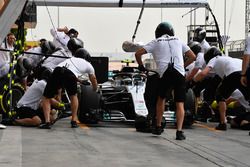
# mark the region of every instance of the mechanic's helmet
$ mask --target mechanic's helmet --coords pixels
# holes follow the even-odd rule
[[[206,52],[204,56],[204,61],[205,59],[206,64],[213,58],[217,56],[221,56],[222,54],[218,48],[214,46],[213,46],[209,48],[207,52]]]
[[[78,34],[78,31],[73,28],[71,28],[67,33],[67,34],[69,37],[73,37],[77,38]]]
[[[170,36],[174,36],[174,30],[172,26],[169,22],[164,22],[160,23],[157,27],[155,31],[155,37],[157,38],[161,37],[161,36],[166,34]]]
[[[50,77],[52,73],[49,69],[47,69],[43,71],[41,75],[41,79],[46,80],[44,81],[48,81],[48,80]]]
[[[194,53],[196,55],[203,50],[202,49],[202,48],[200,43],[196,41],[191,41],[188,45],[190,48]]]
[[[72,52],[73,56],[74,54],[75,53],[77,49],[82,48],[83,48],[83,41],[78,38],[72,38],[68,41],[67,45],[68,49]]]
[[[30,70],[34,67],[33,66],[31,62],[28,58],[23,58],[23,66],[26,70]]]
[[[48,68],[44,67],[42,67],[38,68],[35,72],[36,72],[34,77],[38,79],[39,80],[43,80],[48,81],[49,77],[51,76],[51,72]]]
[[[41,44],[46,41],[48,41],[44,38],[43,38],[39,40],[40,44]]]
[[[196,28],[194,31],[194,35],[193,40],[195,41],[202,42],[206,37],[206,30],[200,27]]]
[[[86,49],[82,48],[81,48],[77,49],[77,50],[74,55],[76,57],[84,59],[89,62],[91,61],[91,57],[89,53]]]
[[[52,54],[55,50],[56,48],[54,44],[50,41],[45,41],[40,44],[41,50],[43,54]]]
[[[24,57],[25,56],[20,56],[19,58],[18,56],[17,62],[15,66],[16,74],[19,78],[23,78],[27,76],[30,71],[31,67],[30,69],[30,64],[32,64],[28,61],[28,58]],[[27,59],[27,61],[25,60],[26,59]]]

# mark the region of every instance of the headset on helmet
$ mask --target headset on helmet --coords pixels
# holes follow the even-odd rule
[[[218,48],[214,46],[213,46],[209,48],[207,52],[206,52],[204,56],[204,61],[205,59],[206,64],[213,58],[217,56],[221,56],[222,54]]]
[[[72,38],[68,41],[67,45],[68,49],[72,52],[73,55],[75,53],[77,49],[82,48],[83,48],[83,41],[78,38]]]
[[[74,55],[76,57],[84,59],[89,62],[91,61],[91,57],[89,53],[86,49],[82,48],[81,48],[77,49],[77,50]]]
[[[157,27],[155,31],[155,37],[158,38],[162,36],[163,35],[168,34],[170,36],[174,36],[174,30],[171,24],[167,22],[164,22],[160,23]]]
[[[190,48],[194,53],[196,55],[203,50],[202,49],[202,48],[200,43],[196,41],[191,41],[188,45]]]
[[[52,54],[54,52],[56,48],[54,44],[50,41],[43,41],[40,46],[41,48],[42,53],[45,54]]]
[[[206,37],[206,30],[200,27],[196,28],[194,31],[194,35],[193,40],[195,41],[202,42]]]

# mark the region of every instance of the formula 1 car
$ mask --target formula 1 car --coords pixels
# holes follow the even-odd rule
[[[109,81],[99,85],[99,90],[93,93],[91,85],[81,85],[80,95],[79,118],[81,122],[93,122],[97,123],[98,119],[103,120],[118,120],[122,121],[129,120],[134,120],[138,116],[142,116],[146,117],[148,113],[144,100],[143,94],[144,94],[146,75],[141,73],[135,68],[124,68],[119,72],[113,75]]]
[[[157,86],[156,87],[157,78],[156,80],[158,74],[152,71],[145,74],[140,72],[137,68],[133,67],[124,67],[122,70],[114,74],[110,80],[100,85],[99,86],[99,90],[97,92],[93,91],[91,85],[81,85],[80,90],[78,95],[79,99],[79,104],[78,117],[80,122],[85,123],[98,123],[98,121],[134,121],[137,131],[150,131],[152,124],[153,118],[155,118],[155,113]],[[190,126],[194,123],[194,111],[195,110],[194,97],[192,90],[187,90],[187,100],[185,103],[185,125]],[[165,127],[167,122],[172,123],[176,123],[175,116],[175,105],[171,99],[166,104],[166,110],[164,114],[162,122],[162,126]]]

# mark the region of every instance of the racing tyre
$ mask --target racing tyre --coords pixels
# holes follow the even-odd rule
[[[136,118],[135,121],[135,125],[136,131],[141,132],[146,132],[151,133],[152,128],[153,126],[153,122],[151,117],[146,117],[148,118],[141,116],[140,116]],[[163,129],[164,128],[166,127],[166,121],[165,117],[162,117],[162,121],[161,125]]]
[[[190,126],[194,123],[195,107],[195,96],[192,89],[191,88],[187,90],[186,95],[186,99],[184,104],[185,112],[185,116],[183,125],[186,126]]]
[[[10,112],[10,97],[12,92],[12,108],[13,110],[16,106],[18,101],[20,100],[24,93],[24,91],[23,87],[19,84],[14,84],[16,85],[13,85],[11,90],[8,89],[3,91],[1,95],[0,96],[1,113],[3,114],[3,118],[5,118],[12,117],[14,113]]]
[[[135,125],[136,131],[141,132],[151,132],[150,126],[150,122],[146,117],[140,116],[136,118],[135,121]]]
[[[5,90],[4,91],[4,87],[7,83],[8,86],[9,80],[7,77],[8,76],[3,76],[5,77],[0,78],[0,94],[2,95]]]
[[[163,129],[166,128],[166,119],[163,115],[161,125]]]
[[[93,90],[91,85],[81,85],[81,90],[80,97],[78,114],[78,118],[81,123],[95,124],[98,123],[99,118],[100,102],[101,99],[99,94],[94,91]]]

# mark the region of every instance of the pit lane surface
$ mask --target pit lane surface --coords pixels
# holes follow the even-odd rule
[[[188,140],[182,141],[175,141],[175,128],[169,128],[160,136],[155,136],[149,133],[140,133],[135,131],[132,123],[117,123],[103,122],[96,126],[90,126],[81,124],[79,129],[70,129],[69,118],[58,121],[50,130],[13,126],[9,126],[4,130],[0,130],[0,145],[1,143],[0,163],[0,167],[81,167],[150,167],[154,166],[165,167],[202,167],[233,166],[242,167],[246,167],[250,166],[250,136],[248,136],[248,131],[236,130],[229,128],[226,132],[214,130],[215,123],[204,124],[200,123],[196,123],[192,129],[184,129]]]

